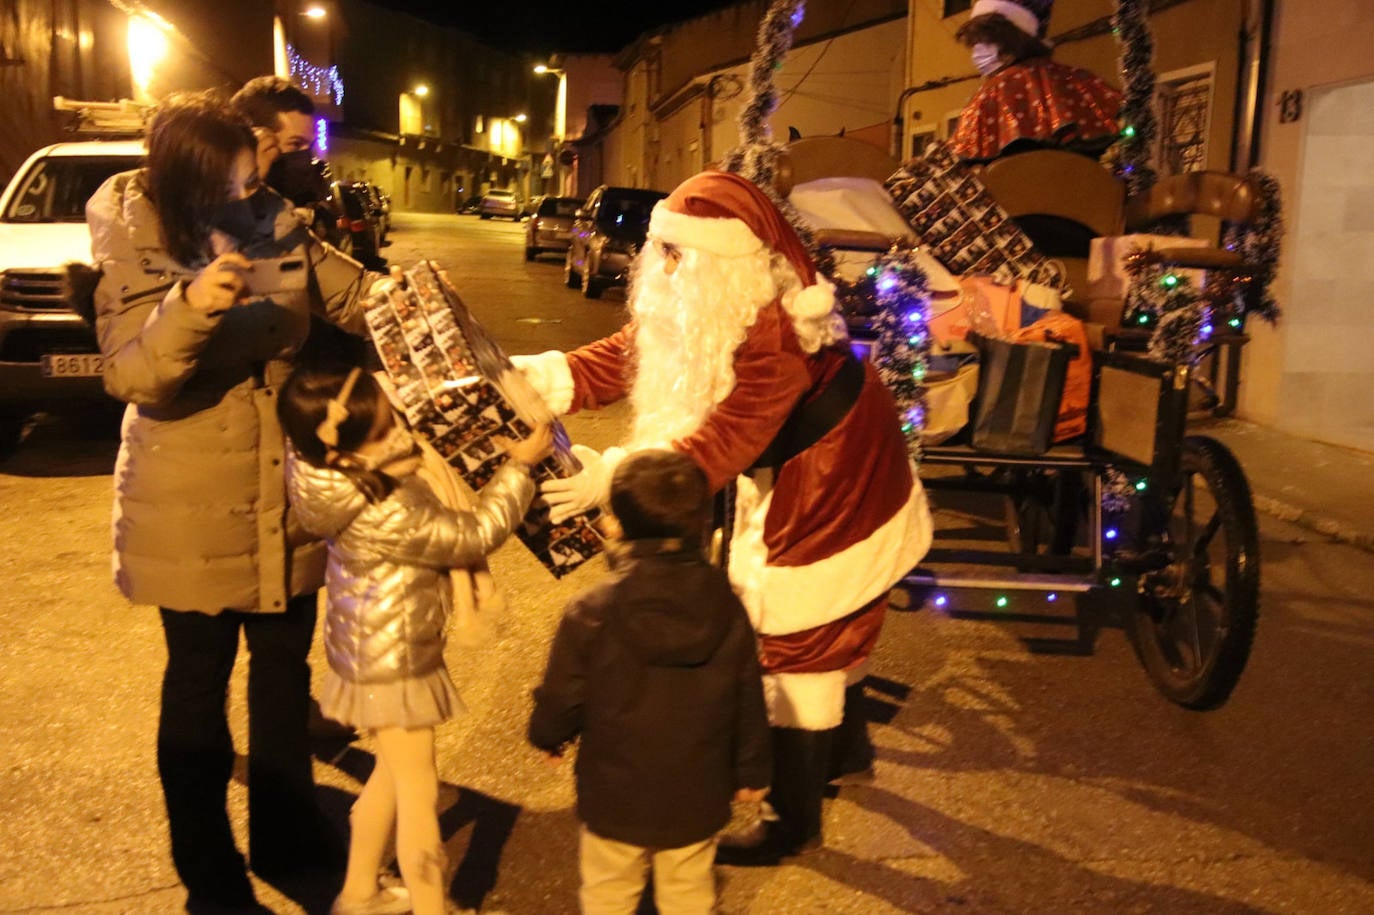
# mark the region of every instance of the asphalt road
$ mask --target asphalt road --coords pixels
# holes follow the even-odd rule
[[[1363,913],[1374,912],[1374,680],[1374,570],[1364,553],[1267,518],[1262,520],[1263,612],[1253,658],[1229,704],[1209,714],[1181,710],[1155,694],[1120,630],[1103,628],[1079,654],[1031,650],[1048,627],[973,621],[921,606],[890,615],[869,690],[879,759],[876,784],[842,789],[826,808],[826,848],[774,869],[721,869],[721,910],[730,913]],[[5,588],[0,607],[0,912],[172,913],[184,900],[169,859],[152,751],[163,646],[154,610],[128,606],[109,582],[110,429],[41,422],[18,453],[0,464],[0,532]],[[497,642],[479,651],[450,650],[448,661],[471,712],[438,730],[443,820],[457,899],[520,915],[575,912],[576,831],[569,769],[549,770],[523,742],[524,723],[549,639],[564,601],[605,572],[600,559],[557,582],[515,541],[492,560],[512,606]],[[405,267],[423,255],[447,267],[473,311],[510,353],[572,347],[614,330],[624,317],[620,291],[591,302],[563,286],[560,260],[522,261],[520,226],[461,217],[399,217],[390,259]],[[321,748],[316,771],[325,803],[341,822],[372,761],[369,742]],[[613,410],[568,422],[573,439],[603,448],[622,435],[626,414]],[[280,913],[321,910],[309,893],[258,884],[260,898]],[[230,702],[237,741],[244,740],[244,669],[239,665]],[[229,799],[241,831],[246,797],[236,782]]]

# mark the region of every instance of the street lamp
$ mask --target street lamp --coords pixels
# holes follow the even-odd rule
[[[323,19],[327,16],[327,12],[325,8],[319,5],[312,5],[303,11],[302,15],[315,20]]]
[[[416,96],[422,98],[426,97],[429,93],[429,87],[425,84],[418,84],[412,89],[412,93]]]
[[[556,100],[555,115],[555,137],[560,144],[566,137],[566,114],[567,104],[566,71],[562,69],[548,66],[544,64],[538,64],[532,69],[536,74],[543,75],[551,73],[557,75],[559,80]]]

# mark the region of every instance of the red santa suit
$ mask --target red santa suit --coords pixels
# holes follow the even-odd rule
[[[711,408],[698,428],[669,444],[699,462],[716,490],[735,480],[738,490],[728,572],[758,631],[772,725],[820,731],[840,725],[846,684],[860,681],[879,632],[889,590],[926,555],[931,539],[931,521],[923,489],[913,471],[892,399],[872,366],[855,364],[843,340],[807,353],[796,330],[799,314],[830,314],[834,289],[816,278],[813,265],[792,228],[755,185],[735,175],[709,171],[687,181],[655,208],[649,233],[657,242],[706,249],[725,256],[766,246],[788,258],[806,287],[794,296],[764,304],[734,355],[734,388]],[[636,328],[633,322],[618,333],[566,354],[566,372],[555,409],[598,409],[631,393]],[[753,469],[798,406],[836,395],[831,383],[845,386],[847,410],[817,439],[776,468]]]

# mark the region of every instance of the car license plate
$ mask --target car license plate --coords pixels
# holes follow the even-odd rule
[[[98,354],[44,354],[41,358],[42,374],[47,377],[92,377],[101,375],[102,365],[102,356]]]

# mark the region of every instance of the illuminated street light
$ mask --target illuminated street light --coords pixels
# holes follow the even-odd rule
[[[129,18],[127,41],[131,79],[137,93],[146,99],[156,65],[167,55],[168,41],[160,23],[148,16],[134,15]]]
[[[527,115],[523,113],[518,114],[514,115],[513,120],[517,122],[522,124],[527,121]]]
[[[304,10],[302,15],[315,20],[323,19],[327,16],[327,12],[324,7],[317,5],[312,5]]]
[[[412,92],[415,96],[423,98],[429,94],[429,87],[424,84],[419,84],[413,88]]]
[[[540,75],[553,74],[559,78],[555,110],[555,137],[560,144],[566,137],[567,81],[566,71],[562,69],[548,66],[544,64],[534,65],[533,72]]]

